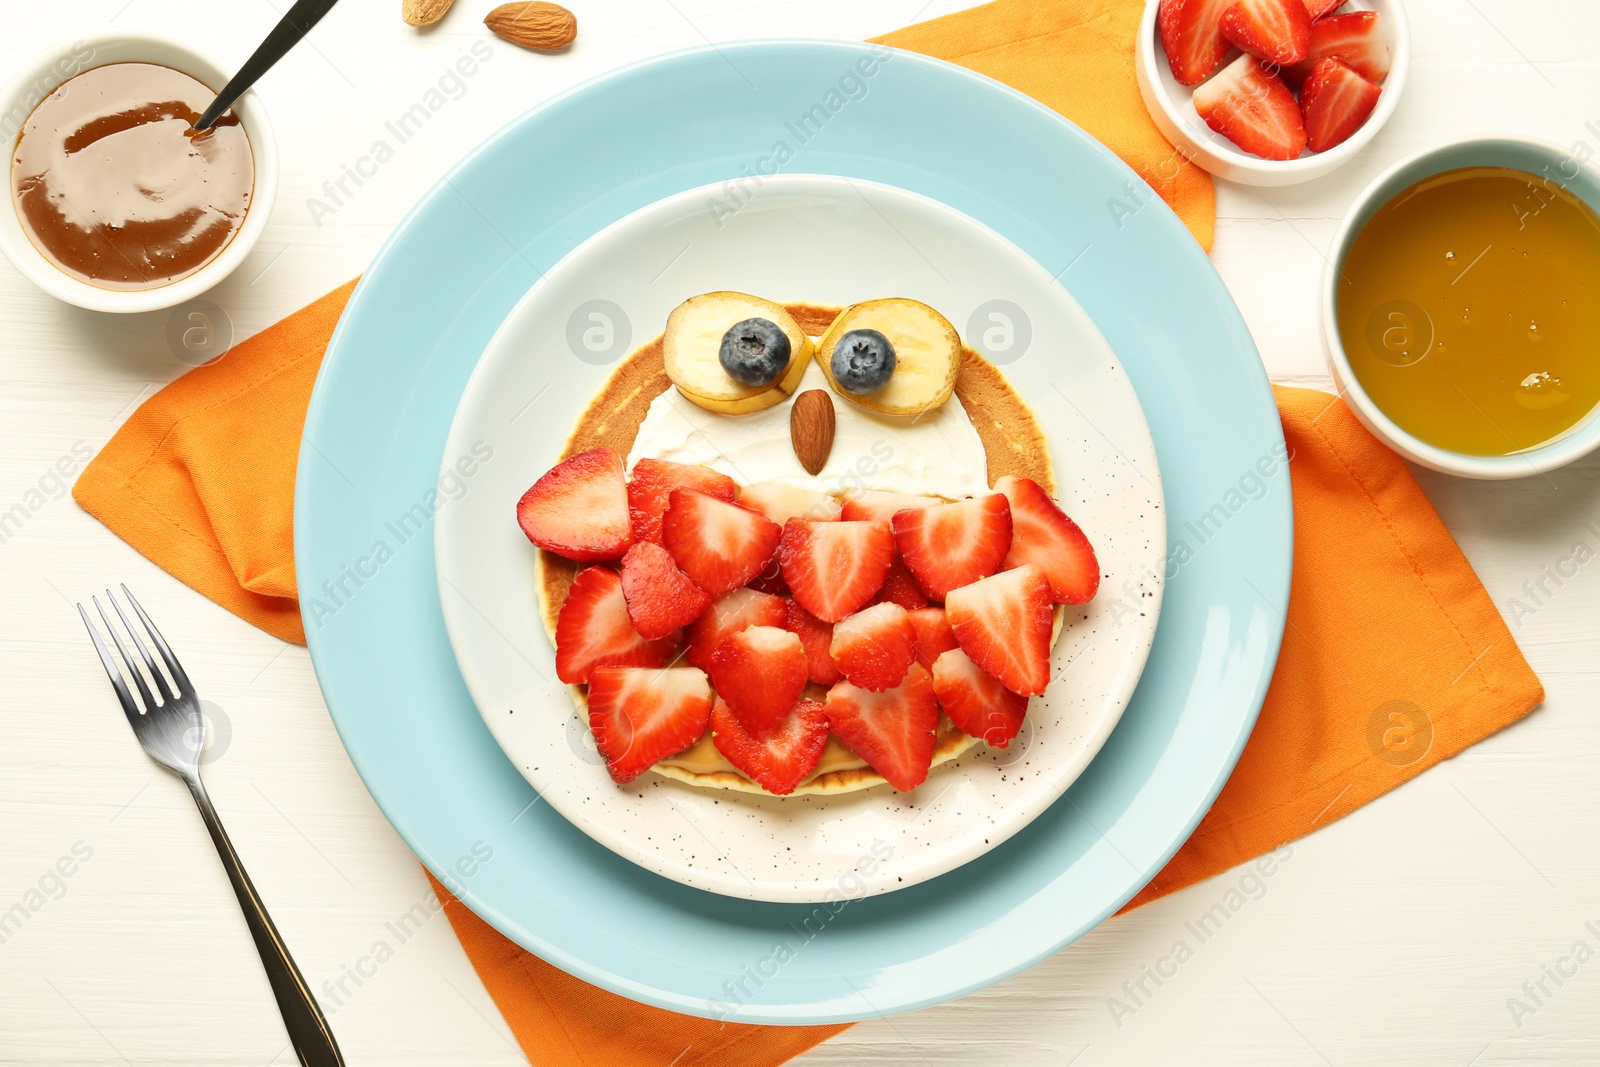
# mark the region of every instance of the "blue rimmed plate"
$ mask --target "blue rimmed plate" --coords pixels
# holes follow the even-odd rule
[[[1042,106],[976,74],[907,53],[834,42],[757,42],[668,56],[619,71],[562,96],[506,127],[452,171],[398,227],[358,287],[334,337],[308,414],[297,489],[297,567],[311,652],[335,723],[370,791],[409,845],[475,912],[544,959],[605,988],[683,1012],[755,1022],[821,1023],[907,1010],[958,996],[1014,973],[1072,941],[1114,911],[1154,874],[1193,828],[1232,768],[1264,695],[1282,630],[1290,571],[1291,513],[1278,419],[1255,349],[1221,281],[1176,217],[1152,199],[1132,217],[1107,209],[1133,173],[1104,148]],[[990,227],[1054,271],[1118,355],[1138,393],[1157,448],[1168,514],[1165,602],[1148,668],[1116,731],[1066,796],[1002,846],[938,879],[876,899],[841,892],[827,905],[771,904],[718,897],[650,874],[595,843],[539,799],[492,739],[463,685],[444,630],[433,562],[433,515],[467,493],[492,457],[466,455],[455,479],[438,479],[447,431],[467,378],[501,321],[542,273],[610,222],[674,192],[726,180],[730,207],[758,191],[761,173],[779,170],[848,175],[910,190],[946,204]],[[1240,481],[1269,465],[1279,473],[1253,502],[1239,493]]]

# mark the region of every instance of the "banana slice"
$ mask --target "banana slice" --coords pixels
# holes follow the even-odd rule
[[[722,414],[743,414],[764,409],[785,400],[796,390],[813,353],[813,342],[781,305],[753,296],[728,290],[694,296],[677,307],[668,317],[663,340],[664,369],[682,394],[696,405]],[[776,327],[788,343],[788,363],[771,367],[774,379],[767,385],[753,385],[736,379],[723,362],[724,341],[733,327],[756,319]],[[748,375],[748,363],[737,365]]]
[[[903,298],[888,298],[857,303],[843,310],[816,345],[816,359],[836,393],[870,410],[893,415],[917,415],[943,405],[953,393],[960,361],[961,343],[955,328],[935,310],[919,301]],[[881,342],[886,341],[892,354],[885,360]],[[869,391],[852,391],[851,385],[864,385]],[[833,366],[836,352],[841,366]]]

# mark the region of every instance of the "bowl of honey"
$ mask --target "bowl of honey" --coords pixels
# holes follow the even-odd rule
[[[57,46],[24,67],[0,93],[0,131],[9,153],[9,210],[0,207],[0,249],[20,271],[47,293],[90,310],[139,313],[178,305],[216,285],[245,259],[265,227],[277,184],[277,151],[264,109],[249,91],[204,134],[191,127],[228,79],[228,70],[203,54],[163,37],[110,31]]]
[[[1368,429],[1412,462],[1447,473],[1486,480],[1521,477],[1557,468],[1600,447],[1600,172],[1588,162],[1598,149],[1580,140],[1569,149],[1512,135],[1455,142],[1404,160],[1376,179],[1359,197],[1336,233],[1321,294],[1323,327],[1336,386]]]

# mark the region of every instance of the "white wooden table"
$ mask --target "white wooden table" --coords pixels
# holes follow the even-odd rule
[[[144,757],[118,712],[69,603],[119,579],[133,585],[224,713],[207,781],[260,890],[328,1011],[351,1064],[513,1065],[524,1061],[442,917],[433,919],[347,997],[325,991],[428,891],[421,870],[365,792],[329,722],[306,652],[253,629],[162,573],[75,506],[51,472],[59,458],[99,449],[136,402],[187,368],[168,350],[165,313],[120,319],[61,306],[0,265],[0,513],[23,502],[29,517],[0,542],[0,914],[25,903],[27,922],[0,937],[0,1065],[140,1063],[255,1066],[292,1062],[270,992],[221,869],[183,787]],[[1600,773],[1599,568],[1584,568],[1515,631],[1549,695],[1532,717],[1299,843],[1261,892],[1132,1014],[1116,1018],[1108,1005],[1239,879],[1227,874],[1111,922],[1032,971],[955,1004],[858,1026],[801,1058],[809,1066],[889,1063],[1399,1065],[1594,1063],[1600,1054]],[[540,57],[495,42],[493,59],[335,215],[314,219],[306,203],[478,39],[488,0],[463,0],[435,32],[420,35],[400,23],[397,0],[347,0],[260,85],[283,147],[282,194],[259,249],[214,297],[243,338],[360,271],[406,208],[461,154],[537,100],[608,69],[667,50],[752,36],[815,35],[860,38],[963,6],[960,0],[631,0],[571,0],[583,29],[570,54]],[[1397,115],[1361,158],[1329,179],[1265,194],[1221,185],[1215,257],[1277,381],[1328,387],[1314,301],[1324,248],[1359,187],[1396,158],[1455,135],[1504,129],[1600,149],[1599,12],[1579,0],[1415,0],[1413,73]],[[1577,541],[1600,512],[1600,457],[1544,479],[1489,485],[1423,474],[1423,484],[1502,607]],[[180,35],[236,64],[279,17],[279,0],[218,5],[169,0],[12,3],[0,39],[0,73],[56,42],[110,23]]]

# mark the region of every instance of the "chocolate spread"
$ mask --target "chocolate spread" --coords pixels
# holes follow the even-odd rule
[[[217,256],[241,226],[254,189],[254,158],[247,136],[232,111],[206,133],[194,133],[191,125],[216,94],[191,76],[160,65],[127,62],[95,67],[66,81],[36,107],[18,136],[13,155],[12,187],[22,225],[40,251],[66,273],[105,289],[140,290],[158,287],[194,273]]]

